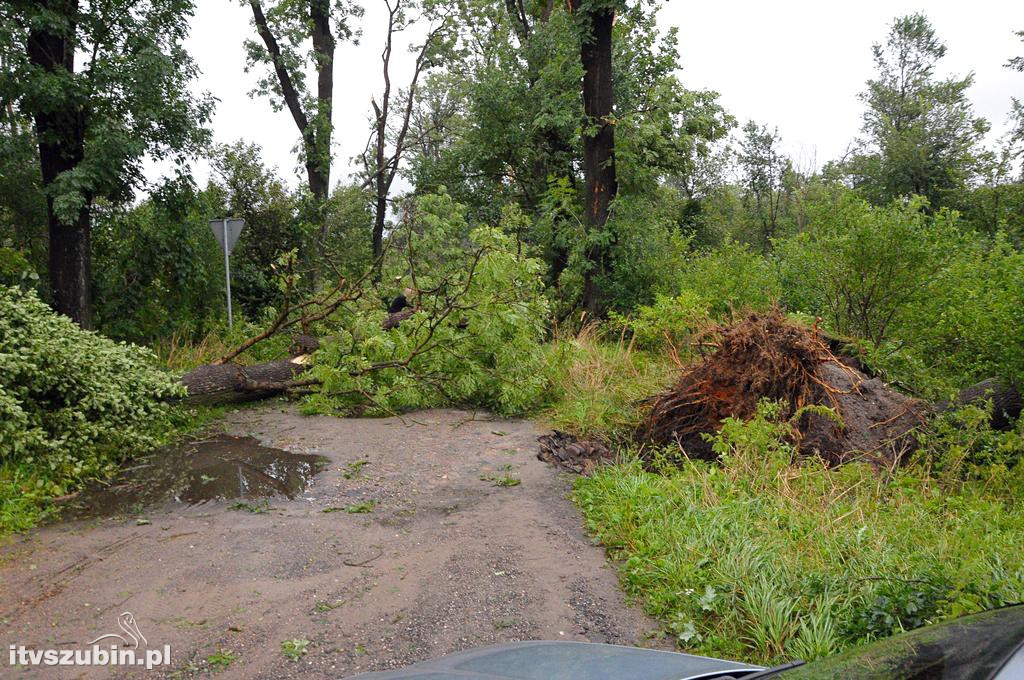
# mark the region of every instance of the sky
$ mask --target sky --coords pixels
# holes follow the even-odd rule
[[[884,41],[893,17],[918,11],[925,12],[949,50],[937,69],[940,75],[975,73],[975,83],[969,93],[977,113],[993,123],[992,142],[1004,129],[1011,96],[1024,97],[1024,75],[1002,67],[1010,57],[1024,54],[1024,43],[1012,33],[1024,29],[1024,3],[1001,0],[908,2],[901,0],[743,2],[668,0],[658,16],[660,28],[678,27],[682,83],[688,87],[719,91],[723,105],[742,124],[750,119],[779,129],[785,150],[802,169],[814,168],[842,155],[859,131],[863,107],[857,96],[873,73],[871,43]],[[244,40],[255,36],[248,5],[234,0],[199,0],[187,46],[202,72],[196,89],[209,91],[219,100],[212,125],[215,142],[228,143],[242,139],[262,145],[265,162],[278,168],[293,186],[300,180],[294,150],[299,135],[287,111],[273,112],[267,99],[249,97],[258,73],[245,74]],[[335,131],[333,185],[346,180],[352,171],[351,159],[363,150],[369,132],[370,97],[381,89],[380,53],[386,16],[382,0],[362,0],[366,15],[358,22],[363,33],[358,44],[340,43],[335,56]],[[411,60],[404,47],[420,33],[415,28],[396,45],[393,74],[397,83],[405,83]],[[204,183],[209,174],[209,164],[201,160],[193,166],[198,182]],[[148,174],[154,179],[162,169],[151,165]]]

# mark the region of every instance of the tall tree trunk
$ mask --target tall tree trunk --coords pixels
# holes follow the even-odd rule
[[[321,221],[317,247],[318,255],[323,256],[328,234],[328,225],[324,208],[328,199],[330,188],[333,93],[333,70],[335,47],[336,42],[330,28],[330,0],[310,0],[310,17],[312,24],[312,40],[317,66],[317,114],[314,119],[315,136],[311,141],[312,148],[306,155],[313,154],[314,173],[310,175],[310,183],[311,191],[316,198],[321,210]]]
[[[56,214],[52,195],[47,195],[47,213],[49,240],[49,277],[54,310],[69,317],[83,328],[92,328],[90,213],[91,196],[84,196],[81,208],[72,223],[66,223]],[[84,159],[84,143],[87,111],[80,106],[72,109],[65,106],[35,114],[34,119],[38,141],[41,173],[44,188],[50,188],[60,174],[74,169]],[[74,39],[75,25],[70,25],[59,32],[49,27],[35,28],[29,33],[26,52],[33,63],[49,73],[74,73]],[[44,3],[58,15],[75,16],[78,10],[78,0],[53,0]]]
[[[249,0],[255,26],[271,60],[284,101],[302,138],[304,161],[310,191],[317,205],[319,225],[314,245],[302,256],[309,263],[317,256],[323,257],[328,229],[325,207],[329,196],[330,183],[333,95],[333,67],[336,42],[330,28],[330,4],[328,0],[309,0],[309,11],[312,41],[317,73],[317,107],[311,119],[303,109],[300,96],[285,63],[280,46],[269,25],[259,0]],[[312,265],[310,280],[313,287],[317,284],[318,268]]]
[[[614,9],[605,7],[593,8],[581,6],[588,0],[570,0],[573,12],[586,12],[590,31],[585,31],[581,43],[581,59],[584,72],[582,89],[586,129],[583,135],[583,164],[585,183],[585,221],[589,236],[593,237],[605,229],[609,214],[609,207],[617,192],[617,185],[614,161],[614,127],[610,120],[613,107],[612,68],[612,38],[614,19]],[[592,242],[586,253],[589,266],[585,274],[582,304],[585,311],[593,317],[601,313],[601,295],[599,279],[606,271],[608,251],[607,245]]]

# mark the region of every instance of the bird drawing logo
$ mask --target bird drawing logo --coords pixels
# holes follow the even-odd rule
[[[107,634],[99,637],[89,643],[90,646],[101,640],[109,638],[115,638],[121,640],[122,646],[138,649],[140,642],[148,646],[148,642],[140,631],[133,615],[129,612],[123,612],[118,618],[118,625],[125,635],[114,633]]]

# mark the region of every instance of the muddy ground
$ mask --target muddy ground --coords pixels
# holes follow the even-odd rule
[[[217,669],[220,678],[340,678],[356,672],[400,667],[425,658],[485,644],[528,639],[564,639],[642,645],[656,624],[626,604],[603,552],[585,537],[578,512],[567,498],[572,478],[535,459],[537,428],[527,421],[487,421],[483,415],[439,409],[386,420],[304,417],[279,404],[236,412],[223,423],[227,433],[254,437],[267,446],[327,457],[326,468],[292,498],[214,500],[192,505],[181,502],[117,510],[117,516],[61,522],[9,540],[0,547],[0,653],[10,646],[74,648],[116,628],[119,613],[131,611],[150,647],[171,646],[172,662],[155,676],[201,677]],[[2,677],[154,677],[143,671],[12,669],[3,658],[0,667]],[[308,652],[298,661],[289,661],[280,647],[288,639],[309,639]],[[214,669],[206,659],[225,650],[236,660]]]

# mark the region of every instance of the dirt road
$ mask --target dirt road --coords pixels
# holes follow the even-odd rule
[[[579,513],[566,497],[572,480],[536,459],[535,426],[527,421],[475,421],[470,413],[436,410],[390,419],[343,419],[302,416],[279,405],[237,412],[224,423],[227,432],[255,437],[268,446],[328,457],[327,468],[295,499],[274,498],[266,505],[213,501],[191,506],[179,503],[103,519],[65,522],[10,539],[0,550],[0,654],[12,643],[34,648],[75,648],[117,628],[117,615],[131,611],[150,648],[171,645],[172,664],[160,669],[159,676],[188,678],[217,671],[220,678],[342,677],[360,671],[399,667],[421,659],[484,644],[527,639],[568,639],[639,644],[655,624],[625,603],[603,553],[583,534]],[[110,669],[14,670],[0,659],[1,677],[111,677]],[[305,655],[293,662],[281,652],[285,640],[308,640]],[[142,670],[113,675],[150,676]]]

